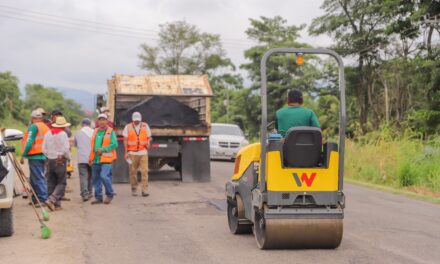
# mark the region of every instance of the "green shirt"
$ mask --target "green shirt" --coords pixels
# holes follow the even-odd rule
[[[44,160],[46,159],[45,155],[41,153],[41,154],[28,155],[28,153],[30,150],[33,144],[38,133],[38,129],[37,125],[33,124],[31,124],[28,128],[27,133],[28,131],[28,136],[22,155],[22,157],[26,158],[30,160]]]
[[[279,133],[284,137],[289,128],[301,126],[311,126],[320,128],[320,124],[316,115],[312,110],[299,106],[289,106],[278,110],[276,113],[275,126]]]
[[[114,131],[112,131],[110,141],[110,145],[106,147],[102,147],[102,144],[104,136],[106,132],[106,130],[102,129],[103,130],[99,129],[95,137],[94,147],[95,155],[93,162],[93,163],[97,164],[100,163],[101,154],[100,156],[97,152],[97,150],[101,148],[102,152],[109,152],[114,149],[118,148],[118,144],[116,135]]]

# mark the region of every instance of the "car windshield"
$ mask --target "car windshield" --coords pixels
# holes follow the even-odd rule
[[[241,130],[238,126],[227,126],[217,125],[213,125],[212,128],[212,134],[215,135],[230,135],[239,136],[243,136],[243,132]]]

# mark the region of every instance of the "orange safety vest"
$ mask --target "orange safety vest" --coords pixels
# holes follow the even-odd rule
[[[42,154],[43,152],[44,135],[50,130],[48,126],[44,123],[44,122],[41,121],[34,123],[37,127],[37,134],[30,150],[28,151],[27,155],[31,155]],[[26,145],[29,134],[27,130],[26,131],[23,138],[22,145],[22,152],[23,152]]]
[[[112,163],[117,158],[116,149],[114,149],[109,152],[102,152],[102,154],[100,158],[100,163]],[[103,138],[102,144],[102,148],[107,147],[110,145],[111,141],[111,135],[113,131],[112,127],[108,127]],[[91,147],[90,160],[92,163],[95,157],[95,150],[94,152],[95,146],[95,141],[96,135],[99,129],[95,127],[91,140]]]
[[[127,129],[128,133],[127,138],[127,150],[130,151],[139,151],[147,149],[147,145],[149,141],[149,139],[147,131],[147,124],[143,122],[140,125],[139,134],[137,134],[136,130],[133,123],[127,125]]]

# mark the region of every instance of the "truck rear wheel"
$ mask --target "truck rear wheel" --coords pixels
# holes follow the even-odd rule
[[[0,209],[0,237],[11,236],[13,233],[14,232],[13,227],[13,211],[12,207],[10,208],[4,209]]]

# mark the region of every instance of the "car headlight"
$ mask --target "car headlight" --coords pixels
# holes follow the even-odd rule
[[[0,184],[0,199],[5,198],[6,196],[6,188],[4,184]]]
[[[244,139],[241,143],[241,146],[247,146],[249,144],[248,140]]]

